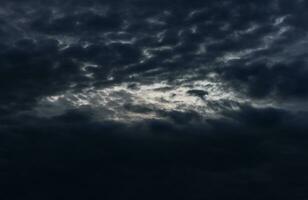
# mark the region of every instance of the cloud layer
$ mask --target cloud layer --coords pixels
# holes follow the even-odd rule
[[[16,188],[23,188],[16,198],[59,198],[55,196],[46,196],[47,191],[59,179],[63,179],[63,191],[58,194],[75,193],[74,183],[84,196],[72,195],[76,198],[98,198],[101,187],[110,199],[124,199],[147,195],[161,188],[165,188],[160,194],[167,199],[215,199],[225,199],[234,196],[238,199],[303,199],[307,198],[307,150],[308,74],[307,61],[308,39],[308,2],[300,0],[250,1],[243,0],[195,1],[177,0],[71,1],[40,1],[32,0],[25,2],[15,0],[3,2],[0,8],[0,135],[1,139],[0,174],[4,177],[0,182],[7,187],[7,195]],[[34,189],[42,182],[48,182],[46,188]],[[18,187],[29,182],[28,186]]]

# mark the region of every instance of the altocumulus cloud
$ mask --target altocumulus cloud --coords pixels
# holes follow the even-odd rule
[[[174,0],[142,0],[40,1],[36,0],[22,1],[3,1],[0,7],[0,170],[1,196],[5,199],[158,199],[286,199],[303,200],[308,198],[308,160],[307,135],[308,105],[307,69],[308,32],[307,20],[308,2],[300,0],[251,1],[241,0],[200,1]]]

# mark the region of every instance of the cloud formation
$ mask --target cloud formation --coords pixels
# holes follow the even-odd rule
[[[0,8],[0,145],[0,184],[5,186],[7,199],[59,198],[56,193],[46,197],[48,188],[53,188],[59,178],[63,187],[59,195],[73,193],[70,198],[97,199],[101,188],[110,199],[144,198],[151,199],[148,194],[157,193],[168,199],[225,199],[234,196],[239,199],[306,199],[307,178],[307,155],[308,70],[307,66],[308,34],[307,17],[308,2],[300,0],[250,1],[242,0],[196,1],[178,0],[134,0],[46,1],[30,0],[26,2],[12,0],[3,2]],[[12,198],[8,198],[15,188],[22,190]],[[80,195],[75,193],[76,189],[80,190]]]

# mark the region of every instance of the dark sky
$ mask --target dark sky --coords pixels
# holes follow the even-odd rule
[[[2,0],[0,7],[0,200],[104,199],[121,200],[129,199],[206,200],[308,200],[308,1],[302,0],[112,0],[25,0]]]

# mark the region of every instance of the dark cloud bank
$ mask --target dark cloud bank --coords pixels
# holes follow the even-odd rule
[[[307,66],[308,34],[308,2],[300,0],[252,1],[240,0],[192,1],[180,0],[68,1],[22,1],[12,0],[0,4],[0,199],[204,199],[271,199],[308,200],[308,103],[308,70]]]

